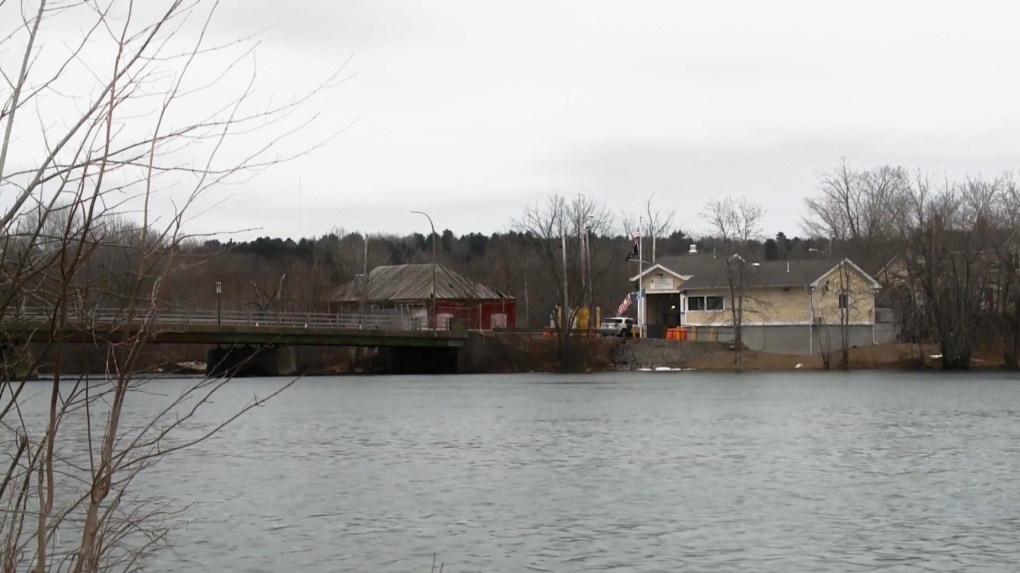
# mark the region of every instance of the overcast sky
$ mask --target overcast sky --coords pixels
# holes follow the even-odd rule
[[[262,90],[286,89],[298,77],[321,77],[350,57],[346,72],[355,77],[329,94],[316,128],[324,132],[356,122],[330,146],[265,174],[245,186],[222,191],[224,202],[194,222],[202,230],[257,229],[241,236],[312,236],[336,227],[385,232],[427,232],[427,221],[409,210],[428,211],[438,228],[461,233],[505,230],[524,205],[550,193],[593,195],[616,211],[639,207],[652,193],[661,209],[677,209],[677,224],[689,231],[706,229],[699,216],[708,197],[747,195],[767,206],[766,232],[799,233],[804,197],[816,191],[818,171],[833,166],[842,155],[861,168],[891,163],[955,177],[1014,169],[1020,154],[1020,114],[1016,102],[1020,77],[1020,34],[1016,33],[1020,2],[859,1],[855,2],[781,1],[539,2],[293,0],[289,2],[225,2],[216,33],[229,38],[277,23],[264,34],[258,51]]]

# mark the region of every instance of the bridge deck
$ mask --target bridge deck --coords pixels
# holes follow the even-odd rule
[[[145,342],[154,343],[349,346],[380,347],[464,347],[467,339],[467,333],[423,328],[419,321],[407,315],[391,314],[337,315],[322,313],[293,313],[230,311],[217,314],[213,311],[146,312],[129,318],[124,312],[98,310],[66,321],[63,327],[55,329],[49,315],[37,312],[2,318],[0,325],[7,340],[14,342],[48,342],[58,337],[69,342],[119,342],[132,339],[143,333]]]

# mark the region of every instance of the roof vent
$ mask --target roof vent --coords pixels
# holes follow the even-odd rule
[[[689,248],[689,254],[696,254],[697,252],[697,248],[695,244],[693,243],[692,243]]]

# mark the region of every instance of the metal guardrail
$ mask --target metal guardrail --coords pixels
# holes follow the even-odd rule
[[[130,319],[134,324],[151,323],[162,327],[178,326],[267,327],[316,328],[343,330],[365,329],[369,330],[414,331],[430,330],[424,317],[393,313],[339,314],[305,312],[187,310],[136,310],[132,314],[122,309],[100,309],[68,315],[66,322],[73,326],[92,329],[102,326],[117,326],[125,324]],[[11,324],[48,324],[53,316],[40,309],[20,310],[0,318],[0,322]]]

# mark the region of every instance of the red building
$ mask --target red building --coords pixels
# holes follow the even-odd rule
[[[511,329],[516,327],[517,302],[515,298],[468,279],[441,265],[436,265],[434,274],[432,264],[379,266],[369,273],[367,284],[360,278],[337,288],[331,306],[334,312],[359,312],[362,304],[373,310],[403,309],[441,328],[447,328],[451,319],[456,319],[472,330]],[[435,316],[432,303],[433,284],[435,295]]]

